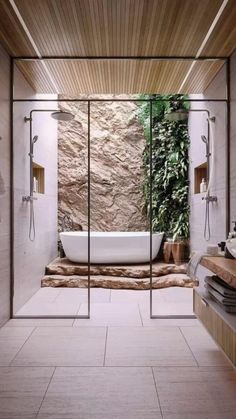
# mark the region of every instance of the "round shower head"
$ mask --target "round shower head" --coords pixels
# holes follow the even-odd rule
[[[70,120],[74,119],[74,115],[72,113],[64,111],[56,111],[51,114],[51,116],[52,118],[58,121],[72,121]]]
[[[165,118],[167,120],[171,122],[178,121],[182,121],[187,119],[188,117],[188,113],[189,113],[187,109],[183,109],[181,108],[174,111],[172,111],[168,113],[166,113]]]

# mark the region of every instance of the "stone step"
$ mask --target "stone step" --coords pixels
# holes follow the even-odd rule
[[[137,278],[150,278],[150,266],[148,262],[147,264],[119,265],[90,265],[90,274],[93,275],[112,276],[116,277]],[[70,261],[66,258],[57,258],[46,267],[46,275],[53,275],[74,276],[72,275],[86,276],[88,273],[88,268],[87,264],[80,264],[74,263]],[[156,277],[173,274],[186,274],[186,263],[178,266],[174,264],[167,264],[163,262],[155,261],[152,266],[153,277]]]
[[[90,287],[98,287],[116,289],[125,289],[142,290],[146,290],[150,289],[150,278],[135,278],[118,276],[112,276],[92,275],[90,278]],[[80,288],[87,288],[88,284],[88,280],[85,276],[73,275],[45,275],[42,280],[42,287],[57,287]],[[183,287],[193,287],[198,285],[198,282],[191,279],[185,274],[170,274],[159,277],[153,277],[153,287],[154,289],[170,287],[174,286]]]

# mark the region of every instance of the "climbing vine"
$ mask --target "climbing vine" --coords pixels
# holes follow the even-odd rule
[[[189,159],[188,155],[189,143],[187,120],[177,121],[168,121],[165,116],[172,111],[182,108],[188,109],[188,102],[184,102],[185,97],[181,95],[155,95],[149,96],[145,95],[140,97],[146,99],[151,98],[160,100],[153,103],[153,128],[152,151],[152,201],[153,223],[153,231],[161,231],[171,235],[175,239],[180,237],[186,239],[189,237],[189,207],[188,198],[189,182],[188,177]],[[143,155],[143,159],[145,175],[144,184],[144,193],[147,212],[149,214],[150,190],[150,107],[149,102],[139,102],[138,117],[140,121],[143,125],[146,139],[146,146]],[[183,103],[175,102],[178,100],[183,100]],[[169,103],[162,99],[170,99]]]

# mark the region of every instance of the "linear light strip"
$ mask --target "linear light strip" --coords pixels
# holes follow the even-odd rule
[[[40,60],[42,57],[42,56],[28,28],[24,21],[22,16],[19,10],[16,5],[14,0],[9,0],[9,2],[11,5],[15,13],[25,32],[31,44],[35,51],[35,52]],[[45,62],[43,61],[41,61],[44,68],[57,94],[59,94],[59,89],[52,76]]]
[[[195,58],[199,58],[199,57],[207,43],[220,18],[223,12],[227,5],[229,0],[224,0],[221,5],[204,39],[201,45],[196,54]],[[183,88],[197,61],[193,61],[179,89],[178,93],[180,93]]]

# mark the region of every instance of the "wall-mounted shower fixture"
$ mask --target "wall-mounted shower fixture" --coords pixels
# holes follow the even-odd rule
[[[51,115],[52,118],[58,121],[72,121],[70,120],[74,119],[74,115],[72,113],[64,111],[55,111],[57,112],[53,112]]]
[[[181,108],[177,109],[165,114],[165,119],[171,122],[187,120],[190,112],[207,112],[208,116],[208,118],[207,119],[212,122],[215,122],[215,116],[210,116],[210,112],[206,109],[190,109]]]
[[[22,199],[23,202],[30,202],[30,216],[29,239],[34,242],[36,233],[35,227],[34,206],[34,200],[38,200],[34,196],[34,188],[33,167],[34,149],[34,145],[38,139],[38,137],[36,134],[33,138],[32,132],[33,132],[32,126],[33,120],[33,113],[38,112],[50,112],[52,118],[58,121],[63,121],[68,122],[75,118],[72,113],[56,109],[34,109],[30,111],[30,116],[28,117],[25,116],[24,119],[25,122],[30,122],[30,150],[28,154],[30,158],[30,192],[29,196],[23,196]]]
[[[203,135],[201,137],[202,141],[206,144],[207,171],[207,190],[205,195],[202,199],[206,204],[205,212],[204,235],[205,240],[209,242],[211,235],[210,225],[210,221],[209,204],[212,203],[217,202],[217,197],[210,195],[210,188],[212,180],[213,173],[214,167],[214,143],[212,143],[211,152],[210,151],[211,140],[210,135],[210,124],[215,122],[216,119],[215,116],[211,116],[208,109],[188,109],[180,108],[165,114],[165,119],[171,122],[188,120],[187,119],[190,112],[207,112],[207,136]],[[211,158],[212,164],[210,164],[210,156]],[[180,104],[178,102],[176,105]]]

